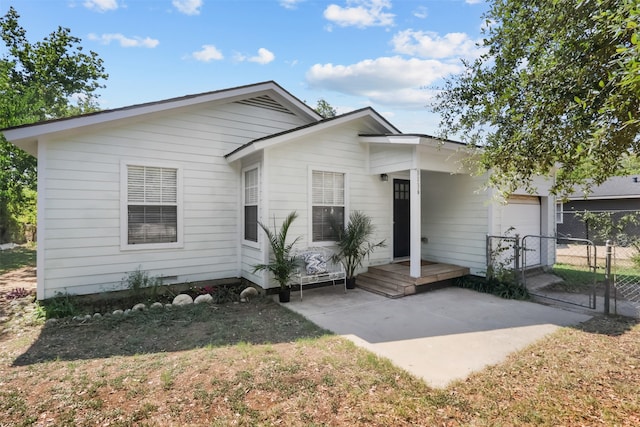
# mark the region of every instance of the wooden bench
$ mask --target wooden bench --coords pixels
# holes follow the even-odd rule
[[[347,291],[346,284],[346,271],[342,263],[333,261],[333,253],[330,249],[322,247],[310,247],[297,251],[296,257],[300,259],[300,267],[295,275],[300,288],[300,298],[302,301],[302,290],[305,285],[327,282],[331,281],[335,287],[337,281],[343,280],[345,292]]]

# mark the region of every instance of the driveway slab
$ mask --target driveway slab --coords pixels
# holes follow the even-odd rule
[[[434,387],[446,387],[450,382],[465,378],[471,373],[504,360],[508,354],[525,347],[561,327],[575,325],[590,319],[590,315],[574,312],[530,302],[507,300],[469,290],[453,287],[419,294],[399,299],[390,299],[360,289],[350,290],[345,294],[342,287],[334,286],[304,291],[304,300],[300,301],[298,292],[292,292],[291,302],[283,305],[302,315],[319,326],[349,339],[356,344],[392,361],[396,365],[421,378]]]

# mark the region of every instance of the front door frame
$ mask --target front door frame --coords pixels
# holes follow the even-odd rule
[[[411,216],[410,195],[411,182],[409,179],[393,178],[393,259],[405,259],[409,257],[411,252],[411,235],[410,220]]]

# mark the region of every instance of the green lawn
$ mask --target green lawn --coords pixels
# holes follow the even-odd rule
[[[36,266],[36,249],[33,247],[20,246],[10,250],[0,251],[0,274],[26,266]]]

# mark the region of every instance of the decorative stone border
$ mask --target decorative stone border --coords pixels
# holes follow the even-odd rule
[[[155,302],[148,306],[143,303],[135,304],[132,308],[123,310],[119,309],[112,312],[103,314],[99,313],[74,316],[72,320],[81,322],[104,317],[129,315],[134,312],[164,309],[171,309],[176,306],[184,306],[194,304],[213,304],[213,297],[209,294],[198,295],[194,300],[189,294],[177,294],[171,303],[165,304],[159,302]],[[249,286],[242,291],[240,295],[240,302],[248,302],[250,298],[258,296],[259,292],[253,287]],[[45,324],[54,324],[62,319],[51,318],[46,320]]]

